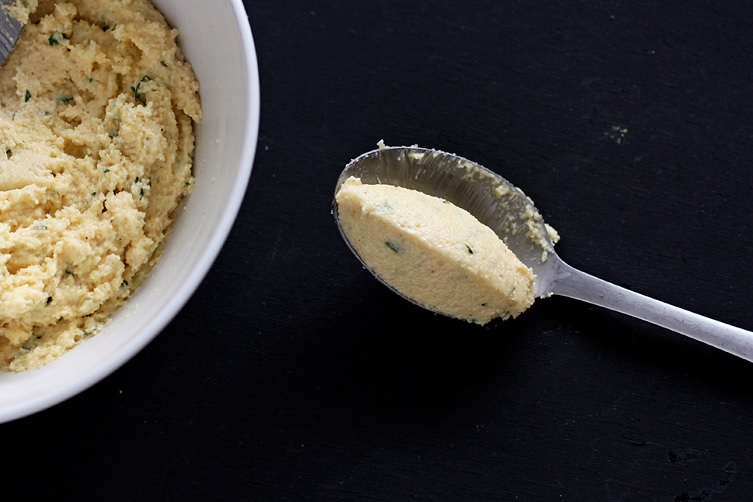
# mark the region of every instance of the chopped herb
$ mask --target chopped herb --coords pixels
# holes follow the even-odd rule
[[[110,169],[108,168],[104,168],[102,169],[103,173],[109,173],[110,171]]]
[[[469,245],[465,244],[465,246],[469,254],[475,254],[475,252]]]
[[[48,43],[52,46],[59,45],[59,44],[63,39],[67,39],[69,37],[63,33],[56,31],[48,38]]]
[[[27,89],[25,92],[24,98],[24,102],[28,102],[31,98],[32,96],[29,90]]]
[[[400,250],[398,246],[394,243],[390,241],[385,241],[386,246],[396,253],[400,254]]]
[[[67,104],[71,103],[74,99],[73,96],[67,95],[62,95],[64,96],[60,96],[55,100],[59,103],[63,104]]]
[[[48,296],[48,297],[46,301],[47,304],[51,303],[53,299],[51,296]]]
[[[129,283],[127,282],[129,281],[123,280],[120,287],[123,288],[128,287]]]
[[[134,181],[134,185],[139,189],[140,198],[143,198],[146,193],[146,187],[151,187],[151,178],[147,178],[142,180],[140,177],[136,177]]]
[[[25,341],[22,345],[21,350],[25,352],[29,352],[37,346],[42,337],[41,335],[35,335]]]
[[[103,18],[99,18],[98,23],[97,23],[102,30],[102,31],[106,31],[110,28],[110,24]]]
[[[142,94],[140,88],[141,84],[149,81],[152,79],[148,75],[144,75],[141,79],[136,85],[131,87],[135,97],[141,104],[146,105],[146,99]]]

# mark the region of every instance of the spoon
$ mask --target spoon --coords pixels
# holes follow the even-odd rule
[[[483,166],[456,155],[437,150],[415,147],[382,147],[365,153],[347,163],[337,182],[335,194],[350,176],[357,177],[365,184],[387,184],[400,186],[445,199],[468,211],[482,223],[491,228],[535,275],[534,298],[543,298],[558,295],[580,300],[638,318],[684,335],[753,362],[753,333],[662,302],[613,284],[576,269],[564,262],[556,253],[547,226],[530,198],[504,178]],[[333,215],[343,238],[353,252],[368,270],[367,265],[354,249],[340,224],[337,203],[333,201]],[[374,273],[374,276],[401,296],[417,304],[413,299],[405,297]]]
[[[0,66],[3,64],[15,46],[22,29],[22,24],[16,19],[8,13],[6,9],[1,7],[15,3],[18,0],[0,0]]]

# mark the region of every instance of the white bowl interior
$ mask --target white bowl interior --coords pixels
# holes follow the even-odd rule
[[[241,0],[153,0],[171,25],[180,28],[179,43],[198,76],[204,116],[196,131],[196,152],[194,171],[197,183],[193,192],[184,202],[162,257],[150,276],[102,331],[43,368],[19,373],[0,373],[0,422],[16,419],[55,405],[96,383],[126,362],[154,338],[180,310],[196,289],[210,268],[226,239],[244,196],[252,167],[258,135],[260,100],[258,70],[255,49],[245,10]]]

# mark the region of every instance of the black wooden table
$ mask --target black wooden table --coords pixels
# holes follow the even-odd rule
[[[3,492],[81,500],[340,500],[745,501],[753,499],[753,364],[684,337],[628,317],[565,298],[542,299],[518,319],[483,328],[431,314],[395,296],[361,267],[340,238],[330,212],[335,180],[345,163],[383,139],[388,145],[415,144],[458,153],[497,171],[525,190],[562,237],[557,252],[572,266],[644,294],[746,329],[753,328],[751,293],[753,118],[753,3],[692,0],[655,2],[573,1],[284,2],[260,0],[246,3],[260,63],[262,113],[258,151],[245,202],[222,253],[189,304],[151,345],[107,379],[64,403],[0,427]]]

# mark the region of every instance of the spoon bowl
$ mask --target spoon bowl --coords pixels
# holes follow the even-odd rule
[[[349,176],[358,177],[365,184],[389,184],[415,190],[445,199],[466,210],[496,233],[524,264],[531,268],[536,276],[534,296],[540,298],[552,295],[551,285],[557,265],[556,255],[548,228],[533,202],[524,192],[502,177],[485,167],[462,157],[437,150],[413,146],[409,147],[382,147],[365,153],[351,161],[342,172],[337,182],[335,194]],[[335,203],[334,213],[343,238],[348,242],[348,238],[340,226]]]
[[[495,172],[465,158],[441,151],[414,146],[391,147],[382,146],[355,158],[343,169],[336,183],[335,195],[350,176],[357,177],[365,184],[389,184],[414,190],[445,199],[469,212],[483,224],[491,228],[499,237],[535,275],[534,296],[539,299],[559,295],[577,299],[635,317],[687,336],[747,360],[753,362],[753,333],[679,308],[615,285],[569,266],[555,252],[550,231],[533,202],[524,192]],[[352,246],[340,224],[337,203],[333,202],[333,214],[342,237],[366,269],[370,268]],[[400,295],[391,285],[374,274],[378,279]]]

